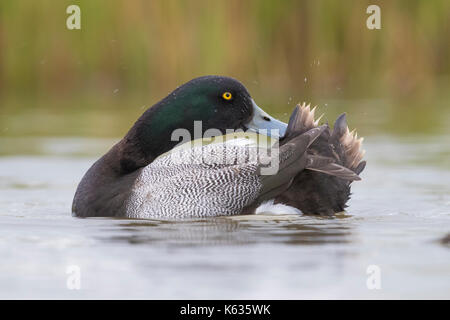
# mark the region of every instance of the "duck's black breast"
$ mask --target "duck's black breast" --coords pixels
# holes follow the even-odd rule
[[[122,217],[126,216],[126,202],[130,195],[131,188],[140,171],[139,169],[127,173],[123,172],[119,154],[120,147],[122,142],[120,142],[107,153],[93,164],[83,177],[79,184],[74,197],[72,207],[72,214],[77,217]]]

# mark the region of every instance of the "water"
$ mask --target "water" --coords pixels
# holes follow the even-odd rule
[[[181,222],[111,219],[76,219],[70,215],[71,201],[78,181],[94,160],[111,146],[114,140],[95,140],[76,138],[0,138],[0,298],[120,298],[265,299],[333,298],[450,298],[450,247],[440,241],[450,232],[450,148],[447,135],[407,138],[373,136],[365,140],[368,165],[362,176],[364,181],[354,183],[352,200],[346,213],[332,218],[293,216],[246,216]],[[69,290],[67,284],[70,275],[66,271],[69,266],[79,266],[81,274],[81,290]],[[366,282],[369,276],[367,270],[372,264],[380,268],[381,289],[368,289]]]

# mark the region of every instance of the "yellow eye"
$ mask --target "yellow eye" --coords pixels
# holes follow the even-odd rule
[[[225,92],[222,94],[222,98],[226,100],[231,100],[232,98],[232,94],[229,92]]]

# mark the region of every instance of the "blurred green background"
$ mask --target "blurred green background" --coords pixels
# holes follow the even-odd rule
[[[75,0],[1,0],[0,5],[0,137],[31,136],[67,136],[118,137],[123,135],[143,111],[158,101],[179,85],[195,77],[208,74],[217,74],[235,77],[245,84],[258,104],[277,117],[286,121],[296,102],[307,101],[319,105],[319,109],[331,121],[341,112],[347,111],[351,128],[356,127],[361,135],[401,135],[448,134],[450,91],[450,0],[349,1],[327,0],[296,1],[248,0],[215,1]],[[81,30],[67,30],[66,25],[66,7],[75,3],[81,7]],[[369,30],[366,26],[366,9],[371,3],[381,6],[381,30]]]

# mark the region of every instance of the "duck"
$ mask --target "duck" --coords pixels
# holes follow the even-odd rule
[[[288,124],[276,119],[258,106],[244,85],[235,78],[211,75],[196,78],[182,85],[144,112],[122,139],[88,169],[78,185],[72,204],[72,215],[76,217],[113,217],[139,219],[177,219],[256,214],[270,206],[287,211],[326,214],[345,206],[346,196],[351,182],[360,179],[359,174],[363,169],[361,153],[355,151],[361,141],[351,138],[352,134],[342,131],[346,119],[339,118],[333,132],[327,124],[321,125],[314,118],[314,111],[304,105],[295,107]],[[193,138],[216,137],[239,130],[273,138],[275,143],[263,147],[245,143],[227,142],[215,143],[187,148],[178,148]],[[329,203],[317,205],[321,198],[326,198],[331,191],[340,193]],[[308,189],[316,200],[312,201],[308,198]],[[313,176],[303,175],[305,171],[311,172]],[[299,198],[307,200],[299,204]]]

